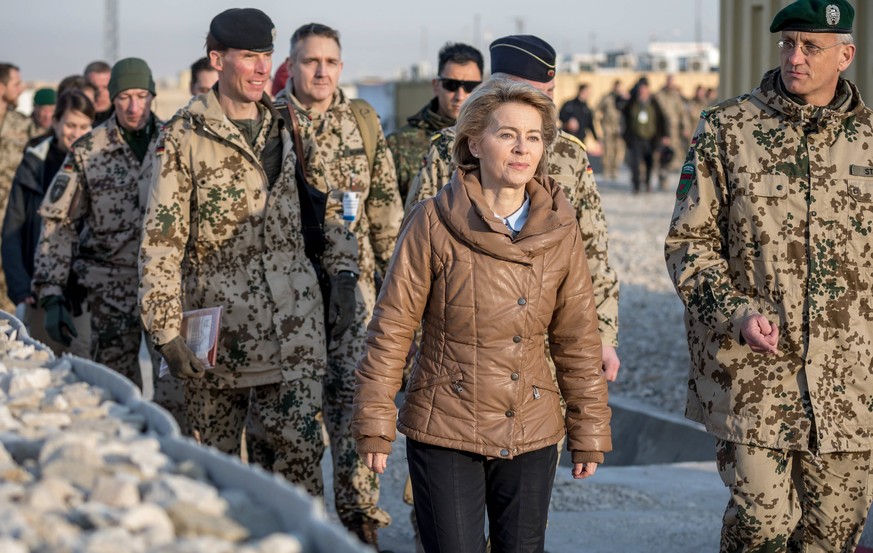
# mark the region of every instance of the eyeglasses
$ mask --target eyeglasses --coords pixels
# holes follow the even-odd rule
[[[472,93],[477,86],[481,84],[481,81],[472,81],[460,80],[442,77],[437,78],[441,83],[442,87],[449,92],[455,92],[462,87],[467,94]]]
[[[818,46],[810,43],[804,43],[800,45],[801,52],[807,56],[813,57],[819,55],[825,50],[844,44],[843,42],[838,42],[838,43],[825,47]],[[778,47],[783,51],[790,52],[794,50],[798,45],[792,40],[786,40],[784,39],[777,42]]]

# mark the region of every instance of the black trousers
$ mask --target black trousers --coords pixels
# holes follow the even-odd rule
[[[650,140],[638,138],[631,138],[627,143],[627,162],[631,171],[632,183],[634,192],[639,192],[644,184],[644,190],[649,191],[651,176],[654,163],[654,156],[655,148],[653,142]],[[643,170],[645,180],[643,180]]]
[[[407,438],[407,456],[414,497],[414,506],[423,547],[427,553],[484,553],[486,549],[485,528],[485,512],[487,508],[492,553],[543,553],[550,497],[556,470],[558,450],[555,445],[517,456],[513,460],[489,459],[480,455],[426,444]]]

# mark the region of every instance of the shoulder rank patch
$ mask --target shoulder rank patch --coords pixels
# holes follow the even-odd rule
[[[430,140],[430,142],[435,142],[440,139],[443,135],[443,133],[441,131],[431,135]]]
[[[51,188],[49,198],[52,203],[57,202],[63,195],[70,180],[70,176],[63,174],[58,174]]]
[[[725,100],[721,102],[708,107],[703,110],[701,114],[701,118],[706,118],[710,115],[726,108],[744,103],[751,97],[750,94],[744,94],[739,96]]]
[[[585,144],[576,136],[564,131],[561,131],[561,135],[572,142],[581,147],[583,151],[587,151]]]
[[[678,201],[683,201],[687,198],[693,183],[695,175],[695,167],[694,163],[690,162],[685,164],[684,164],[681,170],[680,180],[677,188],[676,197]]]

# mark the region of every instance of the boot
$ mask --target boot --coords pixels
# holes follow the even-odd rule
[[[356,535],[360,541],[373,547],[377,552],[384,553],[391,553],[389,552],[384,552],[379,548],[378,541],[378,526],[370,521],[364,521],[360,522],[355,522],[348,527],[349,531]]]

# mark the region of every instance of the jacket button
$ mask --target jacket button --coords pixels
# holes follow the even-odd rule
[[[516,381],[519,379],[519,374],[517,373],[512,373],[511,376],[511,380]]]
[[[514,416],[515,414],[513,410],[507,410],[505,413],[506,417],[510,418]]]
[[[516,343],[520,343],[522,339],[520,336],[514,336],[513,338],[513,342]]]
[[[816,217],[817,216],[817,212],[814,210],[810,212],[810,214],[812,217]]]
[[[500,455],[503,457],[507,457],[509,455],[509,451],[506,449],[501,449],[500,451]]]
[[[522,297],[517,300],[518,305],[520,305],[522,306],[526,304],[526,299]]]

